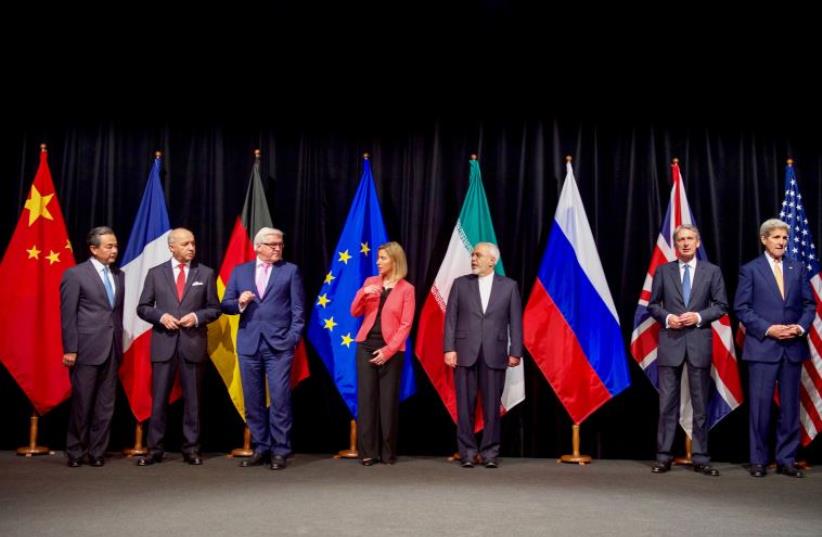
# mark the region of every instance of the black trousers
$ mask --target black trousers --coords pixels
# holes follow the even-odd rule
[[[672,448],[679,419],[679,413],[681,393],[681,375],[687,360],[675,367],[665,366],[658,366],[659,382],[659,416],[657,436],[657,461],[669,463],[673,458]],[[706,368],[697,368],[689,364],[687,368],[691,402],[693,411],[692,434],[692,458],[694,463],[701,464],[708,464],[710,460],[708,449],[708,435],[707,406],[710,393],[710,366]]]
[[[88,365],[77,363],[71,368],[70,378],[72,387],[71,403],[66,444],[66,453],[70,458],[79,459],[87,455],[96,458],[103,457],[109,442],[111,423],[114,410],[117,376],[119,364],[112,345],[111,355],[101,365]]]
[[[485,363],[482,351],[475,362],[471,367],[457,366],[454,375],[458,414],[457,433],[458,450],[463,460],[473,460],[478,453],[483,460],[494,460],[499,456],[501,435],[501,420],[500,416],[501,398],[504,388],[506,369],[492,369]],[[474,429],[477,393],[478,387],[482,403],[484,426],[481,442],[478,448]]]
[[[200,432],[201,428],[200,411],[202,376],[203,364],[187,361],[177,353],[170,360],[163,362],[152,362],[152,414],[149,422],[147,444],[150,453],[162,455],[164,451],[164,442],[167,426],[168,400],[176,375],[179,370],[183,396],[183,440],[182,453],[193,455],[200,452]]]
[[[358,412],[357,426],[358,432],[358,450],[361,458],[379,458],[384,462],[393,462],[397,456],[399,400],[399,390],[404,356],[402,352],[397,353],[381,366],[368,363],[373,357],[372,353],[386,344],[382,341],[367,340],[358,344],[356,360],[357,364],[358,384],[357,394]]]

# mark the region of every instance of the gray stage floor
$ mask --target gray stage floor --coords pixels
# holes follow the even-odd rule
[[[298,454],[285,471],[275,472],[265,467],[237,468],[237,461],[218,454],[208,456],[203,467],[188,467],[176,453],[160,465],[138,469],[131,460],[114,455],[103,468],[67,469],[62,453],[30,460],[0,451],[0,537],[142,536],[355,536],[576,536],[780,536],[822,537],[822,471],[811,469],[803,481],[773,474],[754,480],[741,465],[716,464],[723,476],[711,479],[680,467],[665,475],[651,475],[649,462],[606,460],[584,467],[561,465],[546,459],[503,459],[499,469],[462,469],[437,457],[402,458],[395,466],[362,467],[355,461],[338,461],[326,456]]]

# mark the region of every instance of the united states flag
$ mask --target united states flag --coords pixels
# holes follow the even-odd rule
[[[673,183],[669,205],[656,243],[635,314],[631,343],[631,354],[657,390],[659,389],[657,365],[656,361],[660,324],[654,320],[647,309],[653,278],[658,266],[676,259],[673,233],[678,226],[685,224],[695,225],[687,198],[678,160],[674,159],[671,166]],[[742,403],[743,396],[736,359],[732,332],[728,314],[712,323],[713,341],[713,352],[711,373],[712,383],[707,411],[708,425],[712,427]],[[683,373],[681,389],[680,424],[690,438],[692,429],[692,410],[687,375]],[[701,245],[697,253],[698,260],[707,260],[704,249]]]
[[[800,420],[802,432],[802,445],[808,445],[822,428],[822,359],[819,355],[822,351],[822,321],[820,317],[822,296],[822,279],[820,279],[820,265],[806,216],[792,160],[788,160],[785,177],[785,197],[779,217],[790,226],[789,240],[790,245],[785,255],[790,259],[804,262],[817,304],[817,312],[809,333],[811,359],[804,362],[801,373],[800,400]]]

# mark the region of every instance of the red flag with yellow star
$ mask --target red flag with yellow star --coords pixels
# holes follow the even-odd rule
[[[45,414],[68,397],[71,390],[68,371],[62,364],[61,322],[60,315],[60,282],[64,271],[76,264],[47,161],[47,153],[44,146],[40,154],[40,163],[22,212],[0,266],[0,294],[5,304],[0,310],[0,359],[27,396],[39,414]]]

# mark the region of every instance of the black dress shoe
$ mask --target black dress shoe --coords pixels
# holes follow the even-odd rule
[[[750,476],[757,478],[761,478],[765,476],[767,472],[765,466],[757,464],[751,464],[749,470]]]
[[[793,465],[777,465],[776,469],[776,473],[785,475],[790,477],[799,478],[805,478],[804,473]]]
[[[163,456],[158,453],[154,453],[147,456],[140,457],[137,462],[137,466],[143,467],[153,465],[153,464],[162,462]]]
[[[256,452],[249,458],[245,459],[240,462],[240,467],[244,467],[259,466],[267,463],[270,461],[270,457],[269,453]]]
[[[69,457],[67,461],[67,466],[72,468],[76,468],[81,466],[81,459],[73,458],[74,457]]]
[[[652,473],[660,474],[670,471],[671,467],[671,462],[658,462],[660,461],[654,463],[651,469]]]
[[[198,453],[187,454],[183,453],[183,458],[185,462],[191,465],[202,465],[203,461],[201,457]]]
[[[463,468],[473,468],[474,464],[472,460],[467,458],[465,459],[464,459],[460,462],[460,466]]]
[[[719,471],[709,464],[699,464],[695,463],[693,466],[695,472],[701,473],[705,475],[716,477],[720,475]]]
[[[494,469],[498,468],[498,463],[496,459],[487,459],[484,464],[485,468],[490,469]]]
[[[275,455],[271,457],[271,462],[270,466],[271,470],[281,470],[285,469],[287,465],[286,460],[283,456]]]
[[[95,467],[100,467],[104,466],[105,462],[104,458],[102,457],[89,457],[89,465]]]
[[[360,463],[364,466],[372,466],[378,462],[379,462],[378,459],[367,457],[368,458],[363,458]]]

